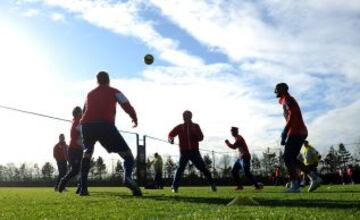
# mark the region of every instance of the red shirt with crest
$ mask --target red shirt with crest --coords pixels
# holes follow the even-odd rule
[[[81,123],[105,122],[110,123],[115,123],[116,105],[118,102],[125,112],[129,114],[131,118],[135,121],[137,121],[137,119],[135,111],[129,102],[125,95],[118,90],[107,85],[99,85],[98,87],[88,93],[84,109],[84,113],[81,120]]]

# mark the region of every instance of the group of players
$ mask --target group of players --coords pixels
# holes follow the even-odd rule
[[[137,184],[132,178],[132,173],[135,161],[131,150],[115,126],[116,105],[119,104],[130,117],[135,127],[138,123],[136,112],[124,94],[117,89],[110,87],[110,79],[107,72],[102,71],[97,74],[98,86],[87,94],[84,110],[76,106],[73,111],[73,120],[71,130],[71,139],[68,148],[66,145],[64,135],[60,135],[59,142],[54,148],[54,156],[57,161],[59,173],[55,188],[56,191],[63,192],[69,180],[80,173],[80,179],[76,193],[82,196],[89,195],[87,182],[91,158],[94,150],[94,146],[97,141],[110,153],[117,153],[123,158],[125,174],[124,183],[132,192],[133,196],[141,196],[142,192]],[[304,123],[299,106],[296,101],[288,92],[288,86],[284,83],[278,83],[275,88],[275,93],[283,107],[286,124],[281,136],[281,145],[285,145],[284,156],[284,161],[287,168],[290,180],[290,188],[284,192],[299,192],[300,187],[297,172],[298,168],[308,175],[311,181],[309,192],[314,190],[320,185],[321,180],[316,173],[316,167],[305,165],[297,157],[308,134],[307,129]],[[179,124],[171,130],[168,136],[169,143],[173,144],[176,136],[179,140],[180,155],[179,164],[172,185],[172,191],[177,194],[179,186],[179,182],[189,160],[203,173],[209,183],[212,191],[216,191],[216,186],[211,174],[206,167],[199,150],[199,143],[204,137],[199,125],[193,122],[191,111],[187,110],[183,114],[184,123]],[[239,132],[237,127],[231,127],[231,133],[235,140],[234,144],[225,139],[225,143],[229,148],[239,150],[240,155],[233,167],[232,172],[238,191],[243,188],[240,179],[239,172],[242,168],[246,177],[250,179],[256,190],[263,187],[251,173],[250,168],[251,155],[245,141]],[[70,162],[70,170],[66,171],[66,161]]]

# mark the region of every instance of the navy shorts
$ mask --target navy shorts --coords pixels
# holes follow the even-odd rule
[[[297,157],[299,154],[301,150],[303,144],[306,139],[307,136],[289,136],[285,145],[284,154],[284,159],[290,161],[288,162],[294,163],[297,161]]]
[[[68,147],[68,156],[69,162],[71,165],[72,166],[76,165],[81,163],[83,155],[83,149],[81,148],[74,148],[70,147],[69,149]]]
[[[129,147],[117,129],[115,125],[111,123],[98,122],[96,123],[88,123],[82,124],[82,130],[83,142],[85,149],[85,153],[89,154],[93,153],[95,142],[99,141],[102,146],[110,153],[112,152],[117,153],[130,151]]]

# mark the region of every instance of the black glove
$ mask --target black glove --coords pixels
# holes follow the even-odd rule
[[[280,143],[283,147],[284,146],[286,145],[286,141],[282,139]]]

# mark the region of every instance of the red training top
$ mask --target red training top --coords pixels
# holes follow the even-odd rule
[[[277,168],[275,170],[275,175],[276,177],[280,177],[280,170],[281,169]]]
[[[204,137],[199,125],[195,123],[183,123],[185,124],[180,124],[173,129],[171,131],[168,136],[169,136],[169,139],[173,139],[174,137],[178,136],[179,140],[180,151],[191,150],[198,150],[199,148],[199,142],[203,140]]]
[[[118,90],[107,85],[99,85],[98,87],[88,93],[87,98],[85,105],[85,110],[81,121],[82,125],[84,123],[101,122],[115,123],[116,103],[118,102],[125,112],[131,117],[133,121],[137,121],[136,113],[134,109],[130,104],[127,98]]]
[[[55,160],[60,161],[68,160],[67,159],[67,149],[68,147],[66,143],[64,142],[60,142],[56,144],[53,149],[53,155],[55,159]]]
[[[78,149],[82,149],[83,147],[82,140],[80,132],[80,118],[74,118],[73,121],[71,129],[70,137],[71,136],[69,147],[70,148]]]
[[[284,114],[286,121],[287,136],[307,136],[308,132],[303,120],[300,108],[298,104],[295,99],[291,96],[290,95],[286,95],[282,97],[281,97],[279,101],[279,103],[283,106]]]
[[[226,143],[227,146],[232,149],[239,149],[240,154],[239,157],[240,159],[245,156],[248,156],[250,160],[251,158],[251,156],[249,152],[248,147],[245,141],[241,135],[237,135],[235,138],[235,142],[234,144],[228,143]]]
[[[347,174],[350,178],[351,176],[352,178],[353,172],[351,168],[347,168]]]

